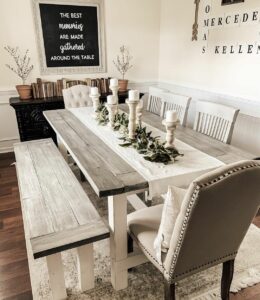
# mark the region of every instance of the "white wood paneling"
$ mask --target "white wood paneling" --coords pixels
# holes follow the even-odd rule
[[[19,136],[17,124],[16,119],[15,112],[13,108],[9,106],[9,98],[13,96],[16,96],[17,94],[15,90],[9,90],[9,89],[4,91],[0,91],[0,153],[13,151],[13,144],[19,141]]]

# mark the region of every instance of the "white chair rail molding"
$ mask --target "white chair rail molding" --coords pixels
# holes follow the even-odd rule
[[[0,0],[0,299],[53,300],[139,299],[192,300],[260,300],[260,91],[259,85],[260,54],[260,0],[179,1],[175,0],[23,0]]]

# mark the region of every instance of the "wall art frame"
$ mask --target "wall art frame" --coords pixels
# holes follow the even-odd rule
[[[76,73],[80,74],[84,73],[88,74],[101,73],[106,73],[106,51],[105,38],[104,15],[104,0],[31,0],[33,12],[37,44],[40,63],[40,71],[42,75],[68,74],[72,74]],[[90,20],[97,19],[97,23],[95,33],[97,33],[96,40],[95,39],[96,50],[95,54],[99,56],[95,58],[95,62],[91,63],[89,57],[93,57],[94,54],[87,56],[87,52],[84,56],[89,58],[84,63],[82,61],[83,54],[79,54],[80,62],[71,62],[67,65],[63,64],[58,65],[55,63],[51,65],[51,60],[48,54],[48,37],[50,45],[51,45],[50,27],[47,23],[47,28],[42,26],[47,22],[43,17],[43,12],[42,8],[47,8],[48,5],[48,11],[53,5],[53,10],[57,10],[57,8],[68,7],[70,11],[74,6],[77,12],[81,7],[85,14],[88,7],[91,12],[95,11],[97,15],[96,19],[91,16]],[[86,44],[86,37],[83,37],[81,42]],[[84,20],[82,17],[82,22],[86,21],[86,17],[84,14]],[[57,28],[55,28],[56,36],[57,34]],[[71,58],[76,56],[70,54]],[[45,16],[52,15],[48,13]],[[90,41],[89,43],[85,45],[91,45]],[[74,24],[78,24],[76,20]],[[60,26],[58,23],[57,19],[57,25]],[[78,48],[77,50],[82,53]],[[70,32],[75,32],[75,30]],[[68,60],[69,55],[67,55]]]
[[[222,4],[222,6],[225,5],[235,4],[245,2],[244,0],[222,0],[221,6]]]

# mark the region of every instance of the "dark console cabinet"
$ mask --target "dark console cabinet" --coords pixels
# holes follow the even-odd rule
[[[45,99],[29,100],[20,100],[20,98],[10,98],[10,105],[15,109],[18,126],[20,138],[21,141],[26,141],[38,139],[48,138],[52,138],[56,143],[56,135],[55,133],[46,120],[43,115],[43,111],[47,110],[64,109],[64,103],[62,97],[56,97],[43,100]]]
[[[51,138],[56,142],[56,134],[48,123],[43,115],[43,111],[48,110],[64,109],[64,104],[63,97],[57,97],[45,99],[41,99],[21,100],[17,97],[12,97],[14,98],[10,98],[10,105],[15,109],[19,132],[21,141],[26,141],[38,139]],[[124,103],[129,93],[125,92],[123,93],[119,93],[119,103]],[[100,98],[103,103],[106,99],[107,95],[103,94]]]

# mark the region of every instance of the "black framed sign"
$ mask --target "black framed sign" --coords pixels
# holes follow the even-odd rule
[[[89,73],[106,72],[105,54],[104,21],[103,11],[104,9],[103,0],[33,0],[34,14],[39,53],[41,64],[41,74],[81,73]]]
[[[226,5],[240,3],[245,1],[243,0],[222,0],[222,5]]]

